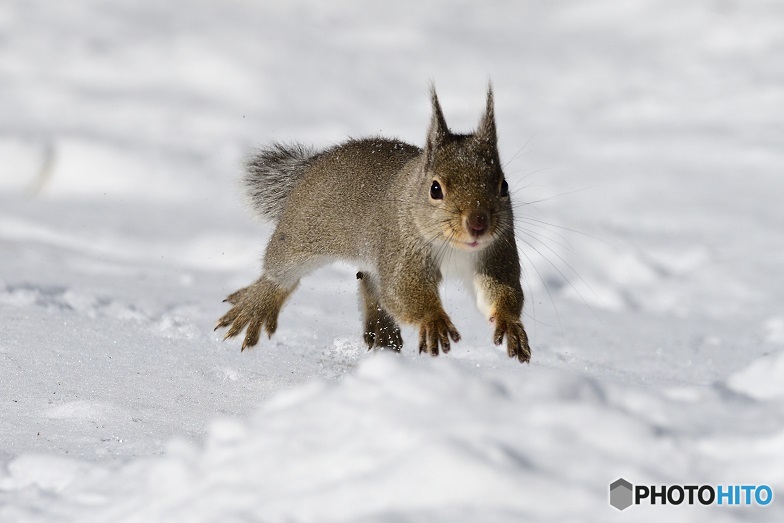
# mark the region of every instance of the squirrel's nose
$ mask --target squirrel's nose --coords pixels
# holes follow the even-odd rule
[[[473,211],[468,215],[467,224],[469,232],[477,236],[481,235],[487,230],[489,219],[488,215],[485,211],[477,210],[478,211]]]

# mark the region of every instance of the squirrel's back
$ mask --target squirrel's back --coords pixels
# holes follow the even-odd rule
[[[315,205],[323,206],[333,204],[345,206],[350,203],[334,197],[338,195],[350,199],[352,194],[360,195],[364,192],[372,192],[371,186],[383,186],[379,177],[391,177],[409,161],[421,153],[419,148],[399,141],[382,138],[370,138],[358,140],[351,140],[322,151],[296,143],[275,143],[258,149],[247,161],[244,182],[246,191],[255,211],[262,217],[272,221],[279,219],[293,190],[307,178],[309,210]]]

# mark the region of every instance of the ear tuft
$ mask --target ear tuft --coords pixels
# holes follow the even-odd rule
[[[484,114],[475,133],[475,138],[480,141],[492,144],[496,144],[497,139],[496,134],[496,128],[494,114],[494,103],[492,86],[489,82],[487,94],[486,109]]]
[[[439,103],[436,91],[434,84],[431,84],[430,90],[431,100],[431,111],[432,113],[430,126],[428,131],[426,147],[425,149],[428,165],[432,165],[436,149],[443,144],[449,134],[449,130]]]

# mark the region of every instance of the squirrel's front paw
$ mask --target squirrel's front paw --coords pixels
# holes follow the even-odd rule
[[[432,320],[424,322],[420,325],[419,344],[419,353],[426,352],[432,356],[437,356],[439,353],[439,345],[444,353],[448,353],[450,349],[450,336],[453,342],[460,341],[460,335],[446,314]]]
[[[510,358],[517,357],[521,363],[526,363],[530,361],[531,353],[528,343],[528,338],[523,325],[519,320],[507,320],[496,318],[495,320],[496,326],[494,334],[494,343],[500,346],[505,335],[507,339],[507,353]]]
[[[240,350],[256,345],[259,339],[262,326],[270,338],[277,328],[277,317],[286,298],[290,293],[278,285],[265,279],[261,279],[252,285],[234,292],[224,300],[234,306],[217,322],[215,329],[229,327],[224,339],[232,338],[241,332],[247,325],[247,331]]]

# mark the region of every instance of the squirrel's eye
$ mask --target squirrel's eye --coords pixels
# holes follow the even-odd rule
[[[508,184],[506,180],[503,180],[502,184],[501,185],[499,196],[504,197],[508,196],[509,193],[508,190],[509,189]]]
[[[435,200],[440,200],[444,198],[443,192],[441,186],[435,179],[432,183],[430,190],[430,197]]]

